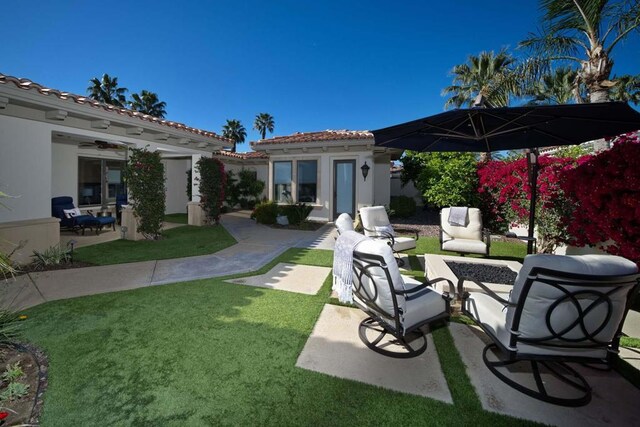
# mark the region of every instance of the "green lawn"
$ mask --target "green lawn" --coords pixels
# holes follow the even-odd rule
[[[521,243],[496,241],[491,243],[489,259],[501,259],[522,262],[526,254],[527,248],[526,244]],[[436,237],[422,237],[418,240],[416,249],[407,252],[413,255],[434,254],[451,255],[456,256],[459,254],[440,250],[439,239]],[[469,257],[483,257],[480,255],[466,255]]]
[[[188,215],[185,213],[175,213],[173,214],[169,214],[165,215],[164,220],[166,222],[173,223],[188,224]]]
[[[206,227],[183,226],[170,229],[163,232],[163,239],[156,241],[138,241],[118,240],[80,248],[74,250],[74,260],[101,265],[176,258],[210,254],[237,243],[234,239],[221,225]]]
[[[93,425],[335,425],[529,425],[515,419],[483,411],[447,328],[434,330],[433,337],[455,404],[451,405],[425,398],[404,394],[296,368],[295,363],[330,293],[331,280],[329,276],[319,294],[314,296],[223,283],[222,279],[203,280],[52,302],[27,310],[30,319],[24,322],[26,338],[44,349],[49,357],[49,387],[46,393],[42,426]],[[259,271],[264,272],[278,261],[331,266],[331,251],[291,249]]]

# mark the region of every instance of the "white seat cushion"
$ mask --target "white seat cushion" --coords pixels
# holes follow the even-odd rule
[[[410,330],[417,324],[421,323],[428,319],[432,318],[446,311],[446,303],[441,293],[432,288],[428,288],[418,291],[414,294],[410,294],[405,299],[405,309],[402,323],[405,330]],[[421,282],[406,276],[402,276],[404,281],[405,287],[408,290],[417,286],[421,285]]]
[[[347,231],[354,231],[353,221],[349,214],[345,213],[341,213],[338,217],[335,222],[335,224],[339,234],[341,234]]]
[[[393,248],[394,251],[403,251],[412,249],[416,248],[416,240],[412,238],[408,237],[396,236],[398,237],[394,237],[394,243],[395,241]]]
[[[442,249],[444,250],[456,252],[468,253],[487,254],[487,247],[486,243],[480,240],[476,240],[457,238],[456,239],[444,241],[442,244]]]
[[[445,234],[445,238],[462,239],[476,240],[481,241],[482,239],[482,220],[481,211],[477,208],[468,208],[468,221],[466,227],[453,225],[449,224],[448,217],[449,219],[450,208],[443,208],[441,211],[440,225]]]
[[[390,225],[389,219],[385,209],[383,206],[374,206],[372,207],[365,207],[360,209],[360,215],[364,229],[364,234],[370,237],[375,237],[377,234],[375,230],[375,227]]]

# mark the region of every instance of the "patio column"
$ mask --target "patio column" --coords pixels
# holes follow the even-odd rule
[[[200,154],[192,155],[191,167],[192,173],[191,189],[192,193],[191,200],[188,204],[188,224],[191,225],[200,226],[204,225],[204,213],[200,205],[200,201],[199,184],[200,174],[196,169],[196,163],[204,156]]]

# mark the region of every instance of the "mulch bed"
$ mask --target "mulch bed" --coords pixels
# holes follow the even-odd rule
[[[29,385],[29,392],[23,397],[14,401],[6,401],[2,402],[3,411],[10,412],[5,421],[7,425],[37,425],[42,411],[44,393],[48,385],[48,360],[45,354],[39,349],[29,344],[17,344],[14,346],[1,346],[0,351],[1,371],[4,372],[5,367],[10,364],[12,365],[19,362],[25,376],[18,380],[23,383]]]

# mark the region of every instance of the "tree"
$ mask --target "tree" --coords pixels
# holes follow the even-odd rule
[[[545,62],[563,61],[576,63],[580,66],[574,84],[574,90],[579,102],[606,102],[610,100],[609,91],[616,83],[609,80],[613,64],[611,56],[612,50],[623,40],[638,30],[640,23],[640,0],[541,0],[540,4],[543,11],[542,29],[540,34],[532,34],[519,45],[528,49],[538,58]],[[589,99],[582,99],[579,95],[580,85],[585,85]],[[577,54],[582,50],[586,56],[581,57]]]
[[[160,118],[164,118],[166,111],[166,102],[160,102],[158,96],[156,93],[145,90],[141,90],[140,94],[134,93],[131,96],[132,99],[129,104],[132,110]]]
[[[534,98],[529,102],[534,105],[549,104],[569,104],[574,98],[574,83],[577,75],[576,71],[566,67],[554,69],[553,73],[543,75],[540,81],[527,90],[528,94]]]
[[[125,94],[129,89],[118,87],[118,78],[116,77],[111,78],[108,74],[105,73],[100,81],[97,77],[90,80],[91,85],[87,88],[87,92],[90,97],[100,102],[118,107],[124,108],[126,103]]]
[[[511,96],[518,93],[517,60],[503,50],[497,53],[492,52],[481,52],[478,56],[470,55],[466,63],[455,66],[452,71],[453,79],[453,85],[446,87],[443,91],[443,96],[451,96],[445,103],[445,108],[467,106],[472,107],[480,97],[483,102],[483,106],[492,107],[503,107],[508,105]]]
[[[223,126],[222,131],[222,135],[227,138],[233,140],[232,152],[236,152],[236,145],[245,141],[246,135],[247,135],[246,130],[239,120],[233,119],[227,119],[227,123]]]
[[[640,102],[640,75],[633,76],[631,75],[624,75],[619,77],[614,77],[616,84],[611,88],[610,95],[611,100],[615,101],[632,102],[637,106]]]
[[[274,117],[267,113],[259,113],[255,118],[253,128],[254,129],[261,133],[261,139],[265,139],[266,135],[266,132],[273,133],[274,129]]]

